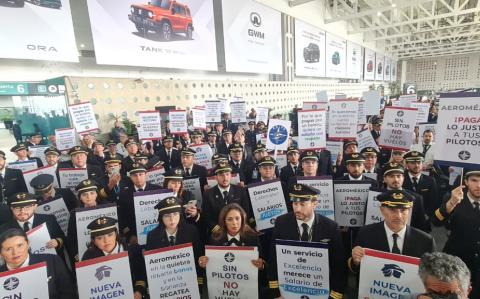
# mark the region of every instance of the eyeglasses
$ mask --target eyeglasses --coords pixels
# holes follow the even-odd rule
[[[18,207],[14,207],[11,209],[15,212],[21,212],[23,210],[27,211],[33,209],[34,207],[34,205],[32,204],[30,205],[22,206]]]

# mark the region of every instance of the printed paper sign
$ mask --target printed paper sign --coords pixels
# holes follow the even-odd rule
[[[195,258],[191,243],[187,243],[178,245],[144,252],[146,270],[150,294],[155,294],[155,298],[178,298],[201,299],[198,288]]]
[[[367,115],[378,115],[380,111],[381,103],[381,94],[379,90],[370,90],[362,93],[362,97],[366,104],[366,111]]]
[[[413,140],[412,139],[414,129],[417,119],[417,109],[413,108],[395,107],[385,107],[384,124],[381,131],[380,140],[379,145],[385,148],[405,150],[409,150]]]
[[[76,135],[75,128],[67,128],[63,129],[55,129],[56,145],[58,150],[61,151],[68,150],[76,145]]]
[[[161,139],[162,136],[161,131],[161,122],[160,115],[159,111],[139,111],[138,114],[139,124],[138,131],[140,140],[152,140]]]
[[[206,122],[209,123],[217,123],[221,121],[221,112],[222,114],[221,105],[221,101],[217,100],[213,101],[205,101],[205,108]]]
[[[3,287],[1,294],[3,298],[26,298],[49,299],[48,283],[46,262],[40,263],[12,270],[0,273],[0,283]]]
[[[329,138],[334,139],[355,139],[357,131],[356,130],[358,118],[358,100],[331,100],[329,103],[329,123],[328,130]]]
[[[202,193],[201,189],[200,178],[190,178],[188,179],[184,179],[183,181],[184,189],[189,191],[193,193],[195,201],[196,199],[197,201],[197,206],[201,206],[202,198]]]
[[[92,104],[89,101],[84,103],[74,104],[68,106],[69,113],[74,127],[79,134],[85,133],[98,130],[98,125],[95,116]]]
[[[32,229],[27,232],[27,236],[30,244],[30,252],[33,254],[57,254],[54,248],[47,248],[47,244],[51,239],[46,223],[43,223]]]
[[[247,111],[246,102],[244,101],[238,101],[236,102],[231,102],[230,105],[231,115],[231,119],[232,123],[246,123],[246,109]]]
[[[249,247],[245,246],[239,247],[235,247],[205,246],[205,254],[209,259],[206,270],[206,274],[208,283],[208,293],[210,299],[227,297],[241,299],[258,299],[258,269],[252,264],[252,260],[258,259],[258,251],[256,247]]]
[[[45,157],[44,151],[50,147],[47,145],[41,145],[37,146],[29,146],[28,149],[29,153],[30,151],[30,155],[28,155],[32,158],[40,158],[43,164],[46,165],[47,163]]]
[[[329,278],[329,269],[328,248],[326,244],[311,242],[276,240],[276,251],[278,279],[280,292],[283,298],[288,299],[308,298],[313,299],[321,298],[325,299],[329,298],[330,291]],[[301,281],[298,277],[302,277]]]
[[[262,230],[269,229],[274,227],[275,219],[279,216],[287,213],[287,209],[282,186],[280,179],[276,179],[270,181],[251,184],[247,186],[250,199],[256,222],[256,230]]]
[[[163,185],[165,169],[162,167],[157,168],[151,169],[146,171],[147,182],[161,186]]]
[[[406,95],[400,95],[399,100],[401,108],[402,107],[411,107],[412,103],[416,102],[417,100],[417,95],[415,94],[408,94]]]
[[[410,105],[411,108],[415,108],[418,110],[417,119],[417,124],[420,123],[424,123],[428,122],[428,118],[430,109],[430,103],[426,102],[412,102]]]
[[[369,129],[367,129],[357,132],[357,136],[356,140],[358,143],[358,150],[359,152],[363,149],[367,147],[372,147],[378,151],[379,153],[379,149]]]
[[[256,118],[255,120],[257,124],[261,121],[264,122],[265,125],[267,125],[269,120],[269,108],[261,107],[257,107],[255,108],[256,114]]]
[[[194,129],[203,130],[206,128],[206,120],[205,109],[201,108],[192,108],[191,111],[192,111],[192,115],[193,125]]]
[[[298,148],[302,150],[309,149],[313,150],[317,150],[322,149],[326,147],[326,110],[298,110]]]
[[[276,165],[278,169],[280,169],[287,165],[288,161],[287,160],[287,155],[285,154],[277,154],[276,159]],[[269,154],[272,158],[275,156]]]
[[[66,236],[67,232],[70,215],[69,211],[67,207],[63,198],[59,198],[51,201],[45,202],[40,204],[36,209],[36,213],[41,214],[54,215],[60,227]]]
[[[326,150],[328,150],[331,154],[331,159],[333,164],[335,164],[338,154],[341,154],[343,151],[343,142],[341,141],[327,140],[326,145]]]
[[[79,168],[60,168],[58,169],[59,173],[60,183],[61,188],[75,188],[78,184],[84,180],[88,179],[88,176],[87,169]]]
[[[302,106],[302,110],[327,110],[328,108],[328,100],[325,102],[303,102]]]
[[[333,179],[329,176],[305,177],[297,176],[297,183],[304,184],[311,187],[315,188],[320,191],[317,196],[318,203],[315,212],[332,220],[335,220],[334,204]]]
[[[205,144],[195,145],[188,146],[194,150],[195,150],[194,161],[194,163],[205,167],[208,169],[212,169],[212,163],[211,159],[213,155],[212,149],[208,143],[203,143]]]
[[[291,125],[291,121],[282,120],[278,119],[271,119],[268,124],[267,139],[266,149],[282,150],[286,150],[288,146],[288,140],[290,132]]]
[[[35,160],[29,160],[25,161],[21,161],[13,162],[8,163],[7,168],[16,169],[18,169],[22,171],[22,172],[26,172],[37,169],[38,168],[37,161]]]
[[[57,188],[59,187],[58,180],[57,182],[56,170],[54,166],[46,166],[36,169],[23,172],[23,176],[28,192],[33,194],[35,193],[35,189],[34,188],[30,186],[30,182],[36,177],[41,174],[48,174],[52,176],[53,176],[53,185],[56,189]]]
[[[124,299],[133,298],[133,291],[132,282],[128,252],[124,251],[114,255],[104,256],[76,263],[75,268],[77,279],[79,296],[81,299],[92,298],[107,298],[111,297]]]
[[[339,226],[354,227],[360,227],[364,225],[365,208],[371,184],[369,183],[359,183],[352,181],[355,183],[350,183],[351,181],[337,181],[334,183],[335,205],[335,220]]]
[[[186,111],[184,110],[170,110],[169,112],[170,130],[172,134],[183,134],[188,132],[188,128]]]
[[[158,226],[158,210],[154,208],[160,201],[170,196],[172,196],[172,192],[169,190],[156,190],[152,191],[134,192],[134,201],[135,217],[137,233],[138,243],[140,245],[145,245],[148,233],[156,227]]]
[[[384,220],[383,216],[381,213],[380,209],[381,203],[377,200],[377,196],[382,193],[370,190],[368,194],[366,213],[365,221],[365,225],[367,225],[380,222]]]
[[[418,274],[418,267],[420,260],[417,258],[378,251],[370,249],[365,249],[365,254],[361,260],[359,288],[359,298],[379,299],[390,298],[398,298],[402,295],[409,296],[416,293],[420,294],[426,292],[422,282]]]

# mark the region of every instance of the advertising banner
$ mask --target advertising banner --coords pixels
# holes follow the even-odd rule
[[[184,110],[170,110],[169,112],[170,130],[172,134],[183,134],[188,132],[188,128],[186,111]]]
[[[247,109],[245,101],[238,101],[234,102],[231,102],[230,105],[231,115],[231,119],[232,123],[246,123],[246,113]]]
[[[206,120],[205,109],[203,108],[193,108],[191,109],[192,113],[192,118],[193,124],[194,129],[201,130],[205,130],[206,128]]]
[[[47,248],[47,244],[51,239],[46,223],[43,223],[30,230],[26,233],[27,235],[30,247],[30,252],[33,254],[57,254],[54,248]]]
[[[334,202],[333,181],[331,176],[325,176],[305,177],[297,176],[297,183],[304,184],[319,190],[317,197],[318,204],[315,211],[319,214],[328,218],[335,221]]]
[[[162,138],[161,129],[161,122],[160,115],[159,111],[153,110],[155,111],[139,111],[138,114],[139,125],[138,129],[139,139],[142,140],[154,140]]]
[[[26,298],[45,299],[49,299],[49,293],[46,262],[35,264],[0,273],[0,283],[3,287],[1,294],[3,298]]]
[[[68,106],[69,113],[74,127],[79,134],[90,132],[98,130],[98,126],[93,109],[92,105],[89,101],[84,103],[74,104]]]
[[[326,147],[326,110],[302,110],[304,109],[298,111],[298,148],[302,150],[309,149],[314,150],[318,150],[322,149]]]
[[[347,43],[345,39],[339,37],[334,35],[327,32],[326,35],[326,77],[339,78],[346,78],[347,60],[346,53]]]
[[[204,144],[196,145],[190,145],[189,147],[195,150],[194,161],[194,163],[205,167],[208,169],[212,169],[212,163],[211,159],[213,155],[213,153],[212,149],[208,143],[202,143]]]
[[[355,79],[359,79],[361,78],[362,68],[362,55],[361,51],[362,47],[359,45],[355,43],[348,41],[347,42],[347,50],[346,69],[347,69],[346,73],[346,77],[349,78]]]
[[[267,139],[266,149],[282,150],[286,150],[288,146],[288,140],[290,132],[291,126],[291,121],[276,119],[271,119],[268,124]]]
[[[1,1],[0,10],[0,28],[8,28],[8,30],[3,30],[0,39],[0,57],[14,59],[29,59],[72,62],[78,62],[78,53],[73,26],[69,0],[31,1],[25,1]]]
[[[221,112],[222,114],[221,105],[221,101],[217,100],[213,100],[215,101],[205,101],[205,114],[206,122],[209,123],[217,123],[221,121]]]
[[[391,59],[389,57],[385,57],[384,62],[385,60],[385,68],[384,77],[384,81],[386,81],[390,82],[391,78]]]
[[[199,1],[191,0],[183,0],[178,2],[157,0],[147,1],[117,0],[88,0],[88,9],[94,44],[97,64],[175,68],[180,69],[217,70],[216,47],[215,31],[212,0]]]
[[[381,132],[379,145],[385,148],[405,150],[409,150],[413,141],[413,133],[417,120],[417,116],[418,110],[414,108],[396,107],[385,107],[384,120]]]
[[[364,61],[364,80],[375,80],[375,51],[365,48]]]
[[[396,81],[397,79],[397,61],[392,59],[391,66],[391,81]]]
[[[326,77],[325,66],[325,51],[326,35],[325,31],[297,19],[295,19],[295,74],[299,76]]]
[[[43,166],[45,167],[38,168],[36,169],[23,172],[23,177],[29,193],[34,194],[35,194],[35,190],[34,188],[30,186],[30,182],[37,176],[41,174],[48,174],[52,176],[53,176],[53,186],[58,189],[59,185],[57,179],[56,172],[56,168],[53,166]]]
[[[56,145],[58,150],[61,151],[68,150],[76,145],[76,135],[75,128],[67,128],[63,129],[55,129]]]
[[[328,135],[330,139],[355,139],[357,131],[358,111],[358,100],[331,100],[329,103],[329,116]]]
[[[69,211],[67,207],[63,198],[58,198],[53,200],[40,203],[36,210],[36,213],[41,214],[54,215],[57,221],[57,222],[66,236],[67,232],[70,215]]]
[[[369,191],[371,184],[369,183],[364,183],[353,181],[335,181],[334,185],[335,211],[335,220],[339,226],[354,227],[360,227],[364,225],[365,207],[367,202]]]
[[[79,168],[59,168],[58,170],[60,182],[60,187],[63,188],[75,188],[78,184],[84,180],[88,179],[88,176],[87,169]]]
[[[378,81],[382,81],[384,80],[385,64],[384,59],[384,55],[380,54],[381,53],[376,53],[375,66],[375,80]]]
[[[263,5],[253,0],[234,1],[228,0],[222,0],[222,12],[224,39],[226,70],[228,72],[238,72],[257,73],[278,74],[282,74],[282,43],[281,20],[281,13],[269,7]]]

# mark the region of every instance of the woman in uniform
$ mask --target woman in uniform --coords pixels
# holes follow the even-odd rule
[[[164,177],[163,188],[172,190],[173,196],[178,198],[181,200],[181,204],[184,208],[184,216],[187,222],[194,224],[198,223],[200,219],[200,212],[197,206],[197,200],[194,196],[192,192],[184,189],[183,180],[184,172],[182,168],[178,168],[166,172]]]

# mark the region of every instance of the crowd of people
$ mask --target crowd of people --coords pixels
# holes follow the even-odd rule
[[[192,242],[200,289],[206,292],[205,268],[208,267],[209,257],[205,255],[205,245],[258,247],[259,258],[250,262],[259,270],[258,298],[280,298],[275,240],[296,240],[305,242],[326,242],[329,254],[330,299],[344,299],[348,288],[348,276],[358,276],[366,248],[421,258],[419,275],[425,285],[425,293],[412,295],[411,298],[480,298],[480,167],[465,169],[451,188],[442,186],[442,167],[434,164],[434,132],[430,130],[421,131],[419,143],[412,146],[411,150],[380,150],[372,147],[359,148],[356,140],[343,140],[343,151],[332,161],[332,153],[327,150],[298,150],[294,137],[285,153],[288,164],[279,167],[274,155],[257,137],[266,134],[267,124],[251,120],[244,126],[232,123],[226,114],[222,122],[210,125],[204,130],[173,136],[167,126],[162,140],[141,143],[134,136],[128,136],[119,123],[116,122],[111,139],[104,143],[89,134],[83,136],[80,144],[65,152],[59,152],[54,141],[44,152],[46,163],[57,168],[57,178],[50,174],[40,174],[28,183],[33,192],[29,192],[21,170],[8,167],[5,153],[0,151],[0,254],[4,261],[0,273],[44,261],[47,263],[50,298],[77,298],[74,267],[70,266],[77,262],[127,251],[130,260],[132,281],[136,299],[149,297],[143,251]],[[370,184],[370,188],[380,193],[377,198],[384,221],[358,228],[341,227],[334,221],[316,213],[318,189],[299,183],[305,177],[331,176],[336,181],[361,181]],[[258,231],[247,188],[250,184],[280,179],[288,213],[276,218],[273,230]],[[173,194],[162,200],[155,207],[158,210],[158,226],[148,233],[145,245],[138,245],[134,198],[136,192],[169,189]],[[88,226],[91,240],[87,251],[81,255],[79,253],[75,212],[79,209],[114,203],[118,209],[118,218],[103,216],[93,220]],[[51,238],[46,247],[56,249],[57,255],[30,253],[27,232],[45,222]],[[63,232],[54,216],[36,213],[39,205],[62,197],[70,213],[67,233]],[[54,187],[54,179],[58,179],[58,168],[85,168],[89,176],[72,189]],[[212,148],[212,170],[195,163],[195,150],[189,146],[207,143]],[[38,168],[42,166],[42,159],[29,157],[28,143],[20,142],[11,148],[18,161],[36,160]],[[445,226],[450,231],[444,248],[437,248],[431,226]],[[367,125],[377,143],[381,131],[382,116],[371,117]],[[165,171],[162,186],[147,181],[147,170],[163,168]],[[193,192],[185,189],[184,179],[199,178],[202,198],[196,198]],[[216,180],[216,186],[207,185],[207,178],[213,176]],[[32,136],[30,144],[38,143],[38,135]],[[238,177],[238,183],[231,178]]]

